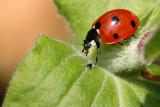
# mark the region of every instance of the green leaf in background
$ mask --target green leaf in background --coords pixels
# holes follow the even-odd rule
[[[45,36],[40,36],[36,43],[34,47],[25,58],[19,65],[13,77],[4,102],[3,107],[140,107],[144,106],[149,107],[160,107],[159,103],[160,101],[160,83],[156,83],[148,81],[133,75],[123,77],[117,76],[104,69],[100,67],[91,70],[86,68],[86,64],[82,56],[76,53],[77,51],[71,46],[62,42],[53,40]]]
[[[159,27],[152,38],[150,39],[152,40],[148,40],[150,41],[146,44],[145,49],[145,55],[146,59],[151,60],[157,58],[160,54],[160,27]]]
[[[146,68],[148,68],[148,71],[153,72],[151,73],[156,74],[160,75],[160,65],[154,64],[152,64]]]
[[[143,18],[145,20],[141,20],[141,24],[140,22],[141,25],[139,30],[141,31],[139,32],[141,36],[144,32],[149,32],[151,30],[155,29],[155,25],[156,27],[159,23],[157,22],[160,22],[159,20],[160,14],[160,1],[158,0],[156,1],[158,2],[155,2],[154,6],[149,13],[148,16]]]

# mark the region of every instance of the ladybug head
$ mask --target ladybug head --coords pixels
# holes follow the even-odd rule
[[[96,22],[94,26],[96,28],[94,29],[99,29],[101,27],[101,23],[100,22]]]

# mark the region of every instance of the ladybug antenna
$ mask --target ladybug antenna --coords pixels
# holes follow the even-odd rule
[[[100,22],[96,22],[95,27],[95,29],[99,29],[101,27],[101,23]]]

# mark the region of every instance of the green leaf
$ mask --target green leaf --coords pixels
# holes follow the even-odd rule
[[[160,44],[160,26],[156,31],[155,33],[151,39],[152,40],[148,40],[150,41],[146,44],[145,49],[145,58],[148,60],[152,60],[156,58],[160,55],[160,46],[159,48]]]
[[[74,47],[62,42],[53,40],[45,36],[40,36],[36,43],[34,47],[19,65],[13,77],[11,82],[4,102],[3,107],[140,107],[144,106],[151,107],[159,107],[160,97],[160,83],[156,83],[145,80],[136,75],[122,76],[117,76],[104,69],[100,67],[93,69],[87,69],[86,64],[84,59],[74,48]]]
[[[156,28],[159,23],[157,22],[160,22],[159,20],[160,14],[159,10],[160,12],[160,0],[156,0],[158,1],[156,2],[154,7],[153,8],[149,13],[147,17],[143,18],[145,19],[141,21],[142,27],[141,25],[140,34],[141,35],[145,32],[149,32],[154,29],[155,29],[155,26]]]
[[[155,74],[156,74],[160,75],[160,65],[155,64],[151,64],[151,65],[147,67],[149,71]]]

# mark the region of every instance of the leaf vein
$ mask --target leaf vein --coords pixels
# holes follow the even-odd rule
[[[73,85],[70,85],[70,87],[68,89],[57,103],[57,107],[59,106],[65,97],[70,91],[76,82],[80,80],[83,75],[84,75],[87,70],[86,68],[84,72],[82,71],[78,78],[74,80],[75,81],[71,84]]]
[[[106,75],[101,86],[93,99],[90,104],[90,107],[92,107],[94,103],[100,94],[100,93],[103,89],[106,79],[107,76]]]
[[[123,107],[122,102],[122,97],[121,99],[122,96],[120,87],[119,83],[120,84],[118,80],[117,81],[117,77],[113,76],[112,76],[115,82],[117,88],[116,88],[118,93],[119,105],[119,107]]]

